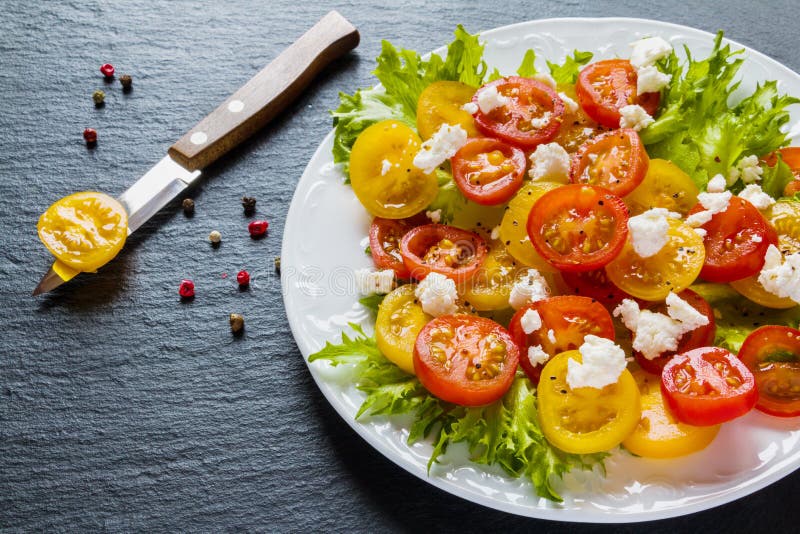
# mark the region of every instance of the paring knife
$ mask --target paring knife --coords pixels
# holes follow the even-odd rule
[[[357,29],[336,11],[331,11],[250,80],[170,147],[166,156],[117,198],[128,211],[128,235],[132,233],[170,201],[200,177],[201,170],[241,143],[269,122],[293,101],[320,71],[332,61],[356,47],[360,39]],[[50,291],[76,276],[80,272],[56,261],[34,290],[33,295]]]

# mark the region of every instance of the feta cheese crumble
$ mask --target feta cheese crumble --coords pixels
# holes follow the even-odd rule
[[[726,190],[727,183],[724,176],[722,174],[718,174],[709,180],[706,188],[708,193],[720,193]]]
[[[574,389],[584,387],[589,387],[600,389],[608,385],[616,383],[627,365],[624,351],[611,340],[593,335],[587,335],[579,349],[581,355],[582,363],[570,358],[567,363],[567,371],[566,380],[570,388]]]
[[[422,144],[420,150],[415,157],[412,164],[427,174],[433,173],[437,166],[438,166],[451,157],[466,143],[468,136],[467,132],[459,125],[453,125],[443,124],[433,136]]]
[[[672,46],[661,37],[651,37],[638,40],[630,44],[633,49],[630,59],[630,63],[637,69],[652,65],[657,61],[668,55],[672,52]]]
[[[373,271],[370,269],[359,269],[354,271],[354,277],[357,293],[364,295],[368,295],[376,293],[381,294],[386,294],[392,291],[394,284],[394,278],[395,274],[392,269],[377,271]]]
[[[456,286],[454,281],[439,273],[431,272],[420,282],[415,290],[415,295],[419,301],[424,312],[435,317],[445,315],[454,314],[458,309],[457,303],[458,297]]]
[[[385,159],[381,161],[381,176],[384,176],[391,170],[392,164],[389,160]]]
[[[542,327],[542,323],[541,318],[537,310],[528,309],[523,315],[520,321],[520,324],[525,334],[530,334],[538,330]]]
[[[775,204],[775,200],[771,196],[764,192],[758,184],[749,184],[740,192],[738,196],[750,202],[755,207],[760,210],[764,210]]]
[[[800,252],[783,256],[778,248],[774,245],[770,245],[766,252],[764,265],[758,277],[758,282],[769,292],[781,298],[789,298],[800,304]]]
[[[671,80],[671,75],[665,74],[661,72],[654,66],[651,65],[638,69],[637,74],[637,93],[640,94],[652,92],[658,92],[669,84]]]
[[[564,104],[566,110],[570,113],[574,113],[578,111],[579,107],[578,103],[563,92],[559,92],[558,95]]]
[[[557,84],[555,80],[550,73],[538,73],[533,76],[533,79],[550,87],[553,89],[557,89]]]
[[[498,240],[500,237],[500,225],[498,225],[493,228],[489,237],[493,240]]]
[[[640,310],[639,306],[633,299],[624,299],[613,312],[614,317],[620,317],[624,325],[635,334],[633,340],[632,348],[640,352],[646,359],[651,360],[668,351],[676,350],[681,337],[686,333],[708,324],[709,319],[673,292],[666,297],[667,315],[646,310]]]
[[[479,108],[478,104],[477,104],[473,102],[467,102],[460,108],[464,111],[465,111],[471,115],[473,115],[478,112]]]
[[[487,114],[495,109],[506,105],[510,103],[511,99],[499,93],[496,86],[490,86],[477,92],[477,103],[478,107],[482,113]]]
[[[755,154],[741,158],[736,165],[729,170],[728,180],[728,184],[731,185],[741,178],[744,184],[748,184],[760,181],[763,174],[763,169],[759,164],[759,159]]]
[[[621,115],[620,124],[620,128],[631,128],[638,132],[653,123],[654,121],[653,117],[649,115],[645,109],[638,105],[627,105],[619,109]]]
[[[729,190],[717,193],[711,192],[703,192],[698,195],[698,200],[705,210],[692,214],[687,217],[686,222],[689,226],[696,227],[701,226],[710,221],[715,214],[720,213],[726,210],[733,195]]]
[[[509,300],[511,307],[515,309],[519,309],[526,305],[550,297],[550,290],[548,284],[541,274],[535,269],[528,269],[526,274],[522,276],[520,280],[516,281],[511,290]]]
[[[565,183],[569,181],[570,159],[568,152],[559,144],[554,142],[547,144],[540,144],[530,156],[531,167],[528,173],[531,180],[539,180]]]
[[[541,117],[532,118],[529,122],[532,128],[536,129],[540,129],[546,127],[550,123],[551,119],[552,113],[546,110]]]
[[[553,329],[549,329],[547,333],[547,337],[550,342],[550,343],[554,344],[556,343],[556,339],[555,334]]]
[[[535,345],[528,348],[527,356],[532,366],[543,366],[550,358],[549,354],[544,351],[541,345]]]
[[[664,208],[653,208],[633,217],[628,220],[628,227],[630,234],[633,247],[636,254],[643,258],[648,258],[658,253],[669,240],[668,235],[669,225],[668,218],[680,218],[679,214],[671,212]]]
[[[440,223],[442,215],[442,210],[440,209],[436,209],[438,210],[431,211],[427,211],[425,212],[425,216],[434,223]]]

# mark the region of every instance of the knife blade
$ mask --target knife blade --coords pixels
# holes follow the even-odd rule
[[[326,65],[356,47],[360,39],[357,29],[337,11],[331,11],[238,90],[170,147],[167,155],[117,198],[128,212],[128,235],[132,233],[175,197],[199,178],[203,169],[234,148],[268,123],[293,101]],[[33,291],[33,296],[53,290],[76,276],[79,272],[56,260]]]

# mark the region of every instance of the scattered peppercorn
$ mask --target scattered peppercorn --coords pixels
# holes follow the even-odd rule
[[[185,198],[182,203],[182,207],[185,215],[191,217],[194,213],[195,209],[195,205],[194,201],[190,198]]]
[[[95,90],[92,95],[92,98],[96,107],[100,107],[104,105],[105,95],[104,91],[100,90]]]
[[[259,220],[253,221],[248,225],[248,230],[252,238],[259,238],[263,237],[266,233],[269,225],[267,221]]]
[[[274,263],[275,269],[280,275],[281,265],[281,258],[282,257],[278,256],[274,258]]]
[[[219,231],[215,230],[210,232],[209,237],[209,241],[213,244],[217,244],[221,242],[221,234]]]
[[[250,277],[249,273],[245,270],[242,270],[238,272],[237,277],[237,283],[241,286],[245,287],[249,285],[250,281]]]
[[[181,281],[179,288],[179,295],[184,299],[192,299],[195,295],[195,287],[194,282],[188,279],[185,279]]]
[[[242,315],[237,313],[233,313],[229,315],[230,326],[232,333],[237,334],[243,330],[244,326],[244,319]]]
[[[86,128],[83,133],[83,137],[85,141],[88,146],[93,146],[97,141],[97,131],[92,128]]]
[[[123,92],[127,92],[131,90],[132,88],[132,77],[128,74],[124,74],[120,76],[119,80],[122,86],[123,90]]]
[[[254,197],[250,197],[244,196],[241,200],[245,215],[250,216],[255,213],[256,205],[256,200]]]
[[[109,79],[113,77],[115,72],[115,69],[113,65],[109,63],[105,63],[107,64],[103,64],[100,68],[100,71],[103,75],[105,78]]]

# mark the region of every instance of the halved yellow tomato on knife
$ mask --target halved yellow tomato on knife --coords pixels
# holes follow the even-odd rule
[[[57,259],[54,269],[63,278],[67,279],[75,275],[75,271],[89,272],[94,271],[114,258],[122,248],[127,238],[128,220],[126,211],[120,202],[105,194],[97,192],[80,192],[62,198],[50,206],[40,217],[37,227],[40,239]]]

